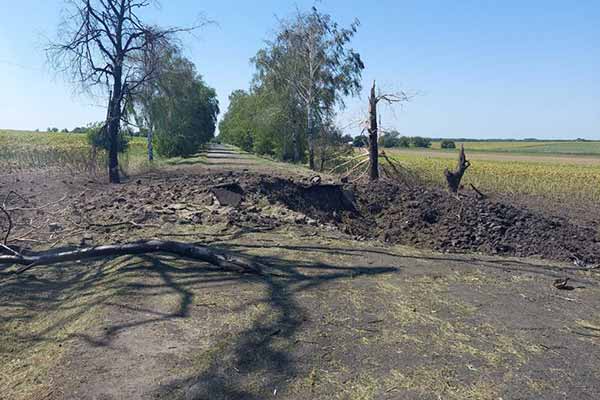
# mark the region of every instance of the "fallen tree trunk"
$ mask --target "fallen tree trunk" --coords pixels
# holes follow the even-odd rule
[[[42,252],[31,254],[0,255],[0,267],[5,267],[16,264],[27,266],[16,273],[21,273],[35,266],[96,258],[155,253],[168,253],[195,260],[206,262],[215,266],[222,270],[241,273],[262,274],[261,266],[246,259],[214,251],[205,246],[173,241],[151,240],[119,245],[108,245],[84,248],[59,252]]]

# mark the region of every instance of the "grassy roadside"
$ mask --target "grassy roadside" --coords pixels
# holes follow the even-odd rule
[[[119,261],[105,263],[100,262],[67,264],[38,268],[34,277],[26,275],[18,278],[2,276],[0,284],[2,318],[0,318],[0,398],[19,400],[28,400],[34,398],[45,398],[54,393],[52,382],[48,380],[49,372],[61,363],[63,354],[73,340],[88,330],[102,319],[103,302],[118,294],[125,282],[119,275]]]

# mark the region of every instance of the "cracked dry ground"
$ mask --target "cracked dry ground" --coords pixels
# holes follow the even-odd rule
[[[51,204],[37,218],[39,224],[53,225],[30,234],[35,247],[123,242],[143,238],[173,239],[205,243],[258,260],[268,266],[269,276],[258,277],[215,271],[211,266],[167,256],[128,256],[107,260],[40,267],[15,278],[2,271],[0,287],[0,399],[551,399],[600,399],[600,290],[598,270],[538,259],[440,253],[357,239],[275,202],[264,201],[241,206],[242,211],[216,205],[201,187],[188,184],[193,176],[266,173],[301,180],[302,171],[240,155],[219,147],[196,165],[181,165],[145,175],[113,189],[97,183],[44,180],[29,193],[40,204]],[[553,285],[555,278],[571,277],[572,291],[559,291]],[[25,192],[32,187],[31,180],[23,179],[2,184]]]

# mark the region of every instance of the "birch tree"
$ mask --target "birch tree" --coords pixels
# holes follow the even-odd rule
[[[350,47],[350,43],[358,28],[360,22],[356,20],[347,28],[341,28],[330,15],[322,14],[314,6],[309,13],[298,10],[293,19],[281,21],[279,29],[274,40],[267,43],[266,48],[259,51],[254,60],[257,67],[257,80],[273,79],[280,88],[291,91],[294,95],[294,101],[304,110],[306,121],[306,132],[309,148],[309,167],[315,170],[315,138],[319,122],[327,120],[334,112],[336,106],[344,107],[344,96],[359,94],[361,87],[361,77],[364,66],[359,54]],[[295,144],[300,141],[295,138]]]

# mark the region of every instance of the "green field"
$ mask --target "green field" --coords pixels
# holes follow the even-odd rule
[[[467,142],[455,141],[458,148],[462,143],[467,151],[488,152],[492,152],[534,154],[557,155],[583,155],[600,156],[600,141],[502,141],[465,141]],[[434,141],[432,144],[432,149],[441,150],[440,145],[441,141]]]

